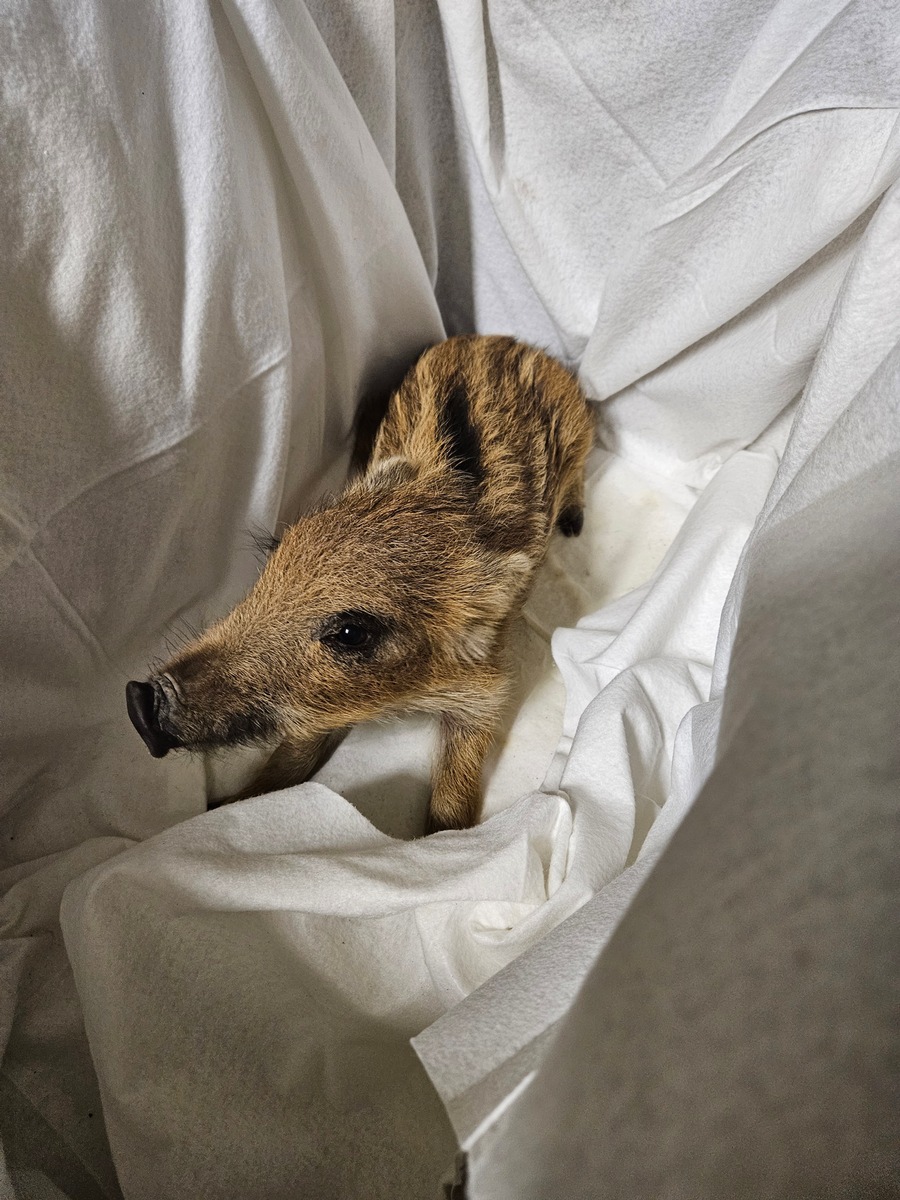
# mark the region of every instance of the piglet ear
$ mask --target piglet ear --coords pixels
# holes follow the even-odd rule
[[[487,622],[480,622],[471,625],[465,629],[459,640],[457,651],[460,657],[464,662],[472,664],[481,663],[488,659],[497,642],[500,625]]]
[[[464,661],[473,663],[485,661],[495,648],[500,630],[510,613],[515,614],[528,592],[534,571],[534,564],[522,551],[509,554],[491,554],[483,572],[483,586],[479,589],[477,606],[472,613],[472,618],[459,636],[458,651]]]
[[[388,489],[399,486],[414,479],[418,473],[416,467],[404,456],[392,456],[370,464],[362,482],[365,487],[372,490]]]
[[[496,588],[498,596],[502,596],[508,609],[522,602],[527,594],[537,566],[525,553],[518,551],[512,553],[496,556],[496,580],[491,587]]]

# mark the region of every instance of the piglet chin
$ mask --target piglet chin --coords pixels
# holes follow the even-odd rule
[[[169,750],[179,748],[183,743],[161,728],[157,717],[161,689],[158,683],[131,681],[126,686],[126,702],[129,718],[153,757],[160,758],[165,756]]]

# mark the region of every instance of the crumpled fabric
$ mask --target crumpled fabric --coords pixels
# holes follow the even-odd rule
[[[454,1149],[522,1076],[510,1067],[566,1008],[590,961],[563,950],[551,985],[527,997],[511,973],[572,940],[573,924],[672,829],[711,765],[708,705],[721,613],[744,542],[769,489],[792,415],[854,252],[898,163],[892,20],[878,5],[711,5],[676,14],[655,0],[638,13],[594,6],[354,3],[189,0],[126,9],[98,0],[79,10],[27,2],[4,14],[3,308],[0,473],[0,616],[4,979],[2,1093],[6,1186],[19,1196],[289,1195],[419,1196],[434,1188]],[[342,481],[358,398],[391,385],[423,345],[462,329],[517,333],[579,366],[613,458],[591,483],[592,564],[562,554],[550,569],[574,596],[541,679],[503,748],[485,826],[422,845],[386,836],[379,808],[403,793],[392,731],[372,727],[341,748],[319,785],[206,815],[214,768],[196,759],[149,760],[125,717],[121,686],[167,645],[231,607],[255,576],[251,541]],[[552,640],[553,608],[544,592],[526,614],[536,654]],[[648,554],[618,578],[639,589],[616,599],[617,548],[647,535]],[[347,799],[359,774],[384,780],[365,817]],[[540,792],[535,727],[561,731]],[[427,772],[427,731],[412,732],[413,758]],[[406,1043],[428,1027],[433,1051],[417,1043],[432,1080]]]
[[[600,1179],[604,1196],[739,1197],[864,1196],[896,1192],[899,1178],[891,1098],[896,1090],[897,833],[900,610],[896,585],[900,552],[900,297],[894,263],[900,243],[900,187],[895,185],[879,207],[844,284],[776,477],[739,565],[724,611],[710,701],[693,715],[706,739],[676,745],[676,759],[706,758],[708,776],[668,846],[654,825],[636,864],[615,881],[619,912],[598,907],[603,891],[577,914],[582,942],[568,934],[569,961],[586,958],[584,939],[604,942],[571,1006],[517,1077],[507,1064],[505,1101],[471,1134],[464,1172],[470,1200],[595,1197]],[[685,801],[677,785],[662,814]]]

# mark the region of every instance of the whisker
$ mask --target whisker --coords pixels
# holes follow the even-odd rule
[[[281,537],[275,532],[271,532],[261,527],[248,530],[248,537],[257,555],[261,557],[263,562],[280,545]]]

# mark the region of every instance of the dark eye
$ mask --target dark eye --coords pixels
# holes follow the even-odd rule
[[[370,635],[368,630],[359,625],[347,623],[331,635],[331,640],[336,644],[350,648],[358,648],[364,645],[369,639]]]
[[[367,656],[374,653],[388,630],[387,622],[373,614],[361,611],[349,611],[341,613],[337,613],[323,622],[317,634],[319,640],[337,654],[347,654],[355,656]]]

